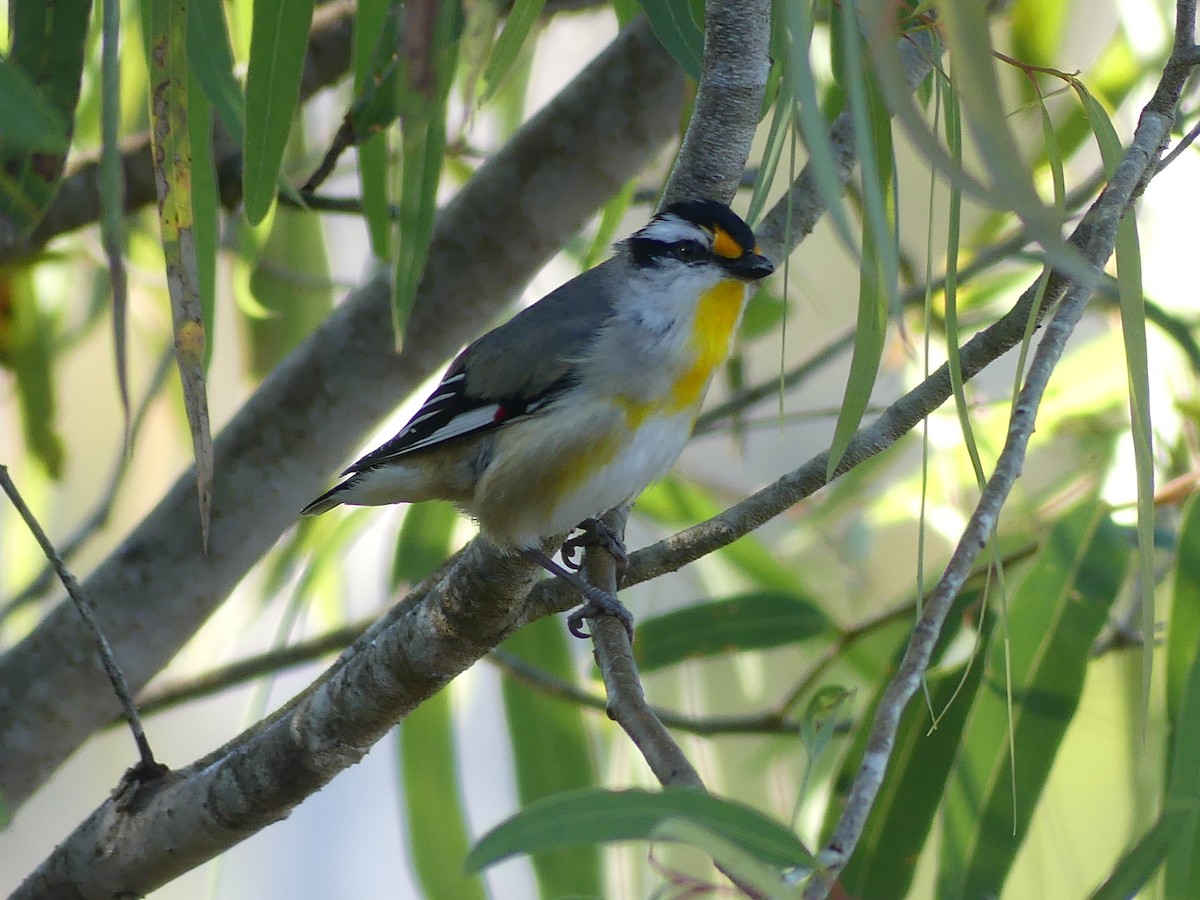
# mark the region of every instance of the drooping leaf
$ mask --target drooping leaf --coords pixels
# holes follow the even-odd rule
[[[53,358],[54,324],[52,316],[39,305],[31,268],[21,268],[0,274],[0,364],[16,374],[15,384],[25,442],[30,453],[42,463],[50,477],[57,478],[61,475],[64,456],[63,444],[57,426],[54,362]]]
[[[882,357],[890,311],[895,307],[898,268],[895,229],[895,180],[890,114],[878,85],[861,62],[862,57],[855,16],[844,11],[836,16],[841,21],[842,41],[846,57],[843,88],[846,92],[855,127],[855,141],[863,149],[861,161],[863,188],[862,258],[860,265],[858,313],[849,377],[830,447],[826,476],[832,478],[868,406]]]
[[[18,234],[28,234],[41,219],[58,190],[66,158],[67,144],[72,132],[86,52],[85,45],[92,0],[58,0],[54,2],[14,2],[9,4],[9,52],[0,65],[0,109],[8,110],[7,118],[14,121],[0,127],[0,220],[7,219]]]
[[[693,658],[792,644],[834,631],[834,627],[815,602],[801,596],[764,591],[743,594],[716,601],[695,605],[639,622],[634,647],[639,668],[647,673]]]
[[[203,362],[206,370],[211,362],[216,342],[211,338],[215,333],[217,257],[220,238],[219,230],[220,202],[219,189],[212,152],[212,132],[213,126],[212,105],[200,89],[194,70],[189,75],[189,100],[188,121],[190,145],[193,151],[191,181],[197,280],[202,322],[206,338]]]
[[[982,683],[963,730],[965,736],[946,790],[939,875],[939,896],[972,897],[999,892],[1020,846],[1062,739],[1078,705],[1091,647],[1122,584],[1130,548],[1125,533],[1114,524],[1103,504],[1088,502],[1065,514],[1047,537],[1033,565],[1017,589],[1008,609],[1008,636],[1011,653],[1006,672],[1004,633],[996,631],[987,651]],[[1017,752],[1015,763],[1010,756],[1008,692],[1005,679],[1011,675],[1011,730]]]
[[[461,28],[461,11],[457,2],[418,1],[405,6],[404,30],[415,37],[405,43],[411,54],[403,60],[398,99],[402,132],[399,189],[399,209],[398,232],[403,235],[396,261],[392,312],[394,329],[398,344],[402,342],[409,311],[424,271],[437,210],[437,195],[446,143],[446,107],[457,58],[458,39]]]
[[[177,358],[194,452],[202,544],[207,548],[213,475],[213,449],[207,402],[204,367],[206,336],[203,323],[194,229],[191,148],[188,121],[188,73],[186,53],[187,0],[152,0],[150,13],[151,135],[162,242],[171,304]]]
[[[688,0],[638,0],[657,39],[693,81],[699,81],[702,73],[704,38],[702,4]]]
[[[1135,215],[1124,215],[1118,225],[1115,247],[1118,292],[1125,357],[1136,480],[1139,552],[1138,559],[1138,585],[1144,633],[1151,634],[1155,628],[1154,573],[1155,562],[1154,533],[1155,526],[1153,432],[1151,417],[1145,298],[1142,281],[1141,252]],[[1123,149],[1111,121],[1103,108],[1080,83],[1076,82],[1077,90],[1103,159],[1106,175],[1112,177],[1123,155]],[[1143,717],[1149,715],[1151,668],[1154,649],[1150,641],[1143,645],[1143,688],[1142,703]]]
[[[512,745],[519,805],[523,807],[564,792],[592,786],[598,782],[583,711],[579,706],[549,697],[508,676],[502,682],[505,710]],[[600,856],[596,847],[586,845],[532,853],[531,860],[542,897],[579,896],[603,896]],[[546,617],[525,625],[503,643],[502,648],[558,678],[569,682],[576,678],[566,634],[555,617]]]
[[[64,153],[67,147],[66,129],[60,113],[50,105],[25,72],[4,58],[0,58],[0,135],[15,149]]]
[[[126,241],[124,214],[124,177],[122,169],[120,138],[121,121],[119,48],[120,38],[120,5],[118,0],[103,0],[102,12],[101,111],[101,150],[99,172],[101,241],[105,253],[112,292],[112,313],[115,365],[118,391],[122,406],[125,444],[128,449],[131,426],[131,409],[128,379],[126,320],[128,285],[125,261]]]
[[[411,712],[401,724],[399,745],[404,789],[404,808],[409,848],[417,878],[426,896],[485,900],[487,893],[480,878],[464,871],[463,861],[469,849],[469,834],[463,797],[456,766],[457,750],[452,726],[450,689],[443,689]]]
[[[683,819],[709,828],[758,859],[783,866],[812,866],[812,857],[790,829],[748,806],[689,788],[666,788],[660,793],[639,790],[611,791],[587,789],[559,794],[525,808],[483,836],[467,858],[468,869],[475,871],[518,853],[529,853],[555,848],[629,840],[648,840],[662,823],[672,819]]]
[[[244,206],[247,219],[254,225],[263,220],[275,197],[284,153],[298,105],[300,83],[315,0],[275,0],[253,3],[253,26],[246,81],[246,122],[243,146],[243,172]]]
[[[380,260],[390,260],[392,223],[388,171],[388,135],[385,128],[379,128],[375,133],[360,142],[358,148],[358,169],[363,208],[373,253]],[[376,42],[385,33],[389,6],[388,0],[360,0],[356,10],[353,52],[355,80],[355,97],[362,96],[369,86]]]
[[[504,27],[492,50],[491,56],[483,76],[485,87],[481,102],[486,102],[494,93],[508,72],[537,22],[546,0],[515,0],[509,9]]]
[[[188,7],[187,36],[188,61],[195,78],[234,142],[241,146],[245,136],[246,100],[234,74],[234,59],[223,4],[215,0],[190,0]]]

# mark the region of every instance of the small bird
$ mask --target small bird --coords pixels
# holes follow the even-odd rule
[[[598,520],[605,512],[632,502],[650,482],[665,474],[682,452],[716,369],[726,361],[748,297],[750,284],[771,274],[775,266],[759,251],[752,229],[725,204],[707,198],[672,204],[616,247],[616,253],[469,344],[454,360],[436,388],[400,433],[347,468],[341,475],[350,476],[306,506],[301,515],[317,515],[342,504],[371,506],[438,499],[451,501],[477,521],[482,535],[497,547],[522,554],[581,590],[587,602],[567,619],[571,634],[586,638],[582,620],[602,613],[618,616],[632,635],[632,616],[616,598],[554,562],[541,548],[545,542],[583,528],[584,536],[563,544],[563,559],[572,569],[574,550],[585,543],[601,543],[623,564],[625,547]]]

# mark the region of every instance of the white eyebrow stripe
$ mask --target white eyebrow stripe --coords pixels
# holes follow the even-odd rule
[[[705,230],[672,214],[653,220],[635,234],[639,237],[664,243],[671,243],[687,240],[699,241],[711,247],[712,235]]]

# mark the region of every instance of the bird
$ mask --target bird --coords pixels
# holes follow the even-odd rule
[[[586,602],[567,618],[571,634],[586,639],[583,621],[605,613],[620,618],[632,638],[632,616],[619,600],[557,563],[541,548],[582,528],[583,535],[562,544],[562,560],[575,571],[574,551],[588,542],[603,545],[624,565],[624,544],[599,521],[604,512],[630,504],[650,483],[666,473],[684,449],[715,371],[727,360],[753,284],[773,273],[774,265],[761,251],[751,228],[725,204],[705,197],[670,204],[620,243],[610,258],[576,277],[464,347],[418,411],[396,435],[343,470],[343,480],[307,505],[300,515],[318,515],[340,505],[371,506],[449,500],[475,520],[483,537],[503,551],[521,554],[579,589]]]

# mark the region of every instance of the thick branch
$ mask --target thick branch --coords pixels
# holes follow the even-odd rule
[[[291,809],[365,754],[401,718],[506,637],[515,628],[515,611],[536,576],[520,557],[500,557],[480,541],[463,553],[460,564],[427,593],[418,592],[373,640],[370,651],[350,656],[283,710],[211,756],[142,789],[126,809],[111,798],[95,812],[14,892],[13,898],[142,896],[289,814]]]
[[[705,5],[705,37],[702,74],[689,126],[663,194],[662,205],[703,196],[727,202],[732,198],[740,182],[761,112],[769,66],[770,2],[739,2],[735,0],[710,0]]]
[[[243,575],[295,519],[295,513],[383,417],[466,339],[479,331],[599,205],[642,168],[670,136],[682,105],[683,78],[643,23],[636,23],[477,173],[440,216],[403,353],[394,353],[385,283],[376,280],[351,295],[312,338],[279,366],[218,438],[210,555],[202,556],[196,527],[194,485],[186,473],[162,502],[85,583],[134,689],[144,685],[197,629]],[[14,809],[93,731],[109,721],[113,711],[85,636],[71,610],[61,606],[0,661],[0,788]]]

